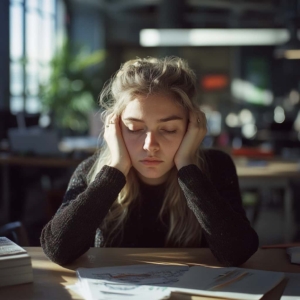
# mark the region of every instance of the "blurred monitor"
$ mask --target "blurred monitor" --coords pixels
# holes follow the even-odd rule
[[[8,137],[10,148],[13,153],[20,154],[28,154],[46,156],[60,156],[61,154],[58,148],[59,140],[58,133],[52,130],[47,130],[37,127],[29,127],[27,128],[12,128],[8,130]]]

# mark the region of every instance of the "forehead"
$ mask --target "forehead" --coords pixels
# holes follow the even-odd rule
[[[142,118],[146,118],[153,117],[159,119],[166,117],[170,115],[176,115],[184,119],[185,119],[187,114],[185,109],[180,105],[176,99],[170,96],[160,95],[150,95],[147,97],[138,97],[128,103],[122,114],[123,118],[129,117]]]

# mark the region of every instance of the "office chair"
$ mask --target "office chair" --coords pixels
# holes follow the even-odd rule
[[[1,226],[0,227],[0,236],[4,236],[8,238],[20,246],[29,246],[29,242],[27,232],[25,228],[21,222],[17,221],[5,224]]]

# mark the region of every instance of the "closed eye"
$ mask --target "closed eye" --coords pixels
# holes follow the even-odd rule
[[[176,130],[168,130],[162,129],[162,131],[169,134],[176,133]]]
[[[143,129],[140,129],[132,130],[128,128],[127,127],[128,132],[133,133],[137,133],[143,131]]]
[[[132,134],[136,133],[140,133],[144,131],[144,129],[138,129],[132,130],[134,129],[127,128],[127,131],[130,133],[134,133]],[[168,134],[173,134],[177,132],[177,130],[171,130],[161,129],[162,132]]]

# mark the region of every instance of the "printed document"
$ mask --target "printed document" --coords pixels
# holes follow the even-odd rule
[[[285,274],[281,272],[273,272],[257,270],[237,268],[213,268],[198,266],[189,267],[185,266],[159,265],[152,265],[142,265],[120,266],[100,268],[81,268],[77,269],[77,275],[79,279],[81,293],[85,299],[91,300],[110,299],[139,299],[148,300],[168,299],[172,293],[182,293],[231,299],[252,300],[257,300],[263,297],[263,295],[273,288],[285,278]]]

